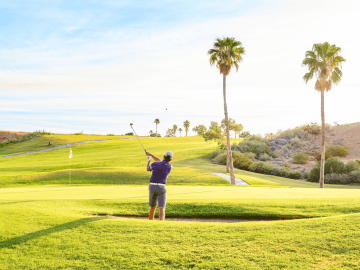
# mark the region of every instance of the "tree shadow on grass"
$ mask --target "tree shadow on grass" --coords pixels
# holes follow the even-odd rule
[[[51,228],[46,229],[31,233],[26,234],[18,237],[11,238],[7,240],[0,242],[0,250],[4,248],[10,248],[13,246],[18,245],[37,238],[49,235],[50,234],[59,232],[75,228],[81,225],[84,225],[91,222],[98,221],[104,219],[106,219],[106,217],[93,217],[91,218],[84,218],[70,222],[55,226]]]

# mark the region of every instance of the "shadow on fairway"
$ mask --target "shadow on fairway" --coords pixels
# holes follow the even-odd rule
[[[15,245],[18,245],[37,238],[49,235],[50,234],[63,231],[66,230],[75,228],[81,225],[84,225],[91,222],[98,221],[104,219],[106,219],[106,217],[95,217],[91,218],[84,218],[70,222],[55,226],[51,228],[46,229],[16,237],[0,242],[0,250],[4,248],[9,248]]]

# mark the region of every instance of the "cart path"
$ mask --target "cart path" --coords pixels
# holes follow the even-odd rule
[[[18,156],[31,154],[43,152],[49,151],[61,148],[68,147],[74,145],[86,143],[92,142],[107,141],[122,140],[135,139],[133,138],[122,138],[118,139],[113,139],[95,140],[91,140],[78,142],[62,145],[51,148],[41,150],[30,152],[17,154],[5,156],[0,157],[0,159],[2,158],[6,158]]]
[[[231,182],[230,176],[223,173],[216,173],[212,172],[212,174],[219,176],[223,178],[229,182],[230,184]],[[238,185],[249,185],[248,183],[241,179],[237,178],[235,178],[235,184]]]

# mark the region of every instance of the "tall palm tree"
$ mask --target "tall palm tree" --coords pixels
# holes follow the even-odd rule
[[[176,132],[178,127],[176,126],[178,125],[173,125],[173,127],[174,134],[173,134],[175,138],[176,136]]]
[[[160,122],[160,120],[159,119],[155,119],[154,123],[156,124],[156,138],[157,136],[157,126]]]
[[[181,138],[181,132],[183,131],[182,128],[179,128],[180,136]]]
[[[305,53],[306,58],[303,60],[302,65],[304,66],[308,66],[309,72],[304,75],[303,78],[306,83],[314,77],[315,74],[317,80],[315,84],[315,90],[321,92],[321,109],[322,131],[321,164],[320,171],[319,188],[324,188],[324,175],[325,153],[325,125],[324,102],[324,91],[330,91],[333,83],[336,84],[340,82],[342,76],[341,65],[346,60],[338,54],[341,52],[341,48],[334,45],[331,45],[327,42],[324,43],[320,43],[314,44],[312,50]]]
[[[190,123],[187,119],[185,122],[184,120],[183,126],[185,127],[186,137],[189,129]]]
[[[215,65],[223,76],[223,88],[224,110],[226,124],[227,142],[227,158],[230,170],[231,184],[235,186],[235,178],[233,166],[233,162],[230,143],[229,122],[227,109],[226,96],[226,77],[230,72],[232,67],[235,67],[237,72],[239,67],[239,63],[243,60],[243,55],[246,53],[240,41],[236,41],[234,37],[224,37],[223,39],[217,38],[213,45],[213,48],[208,51],[208,53],[210,56],[210,65]]]

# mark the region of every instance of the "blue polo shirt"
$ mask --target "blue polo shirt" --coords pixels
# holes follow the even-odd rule
[[[154,162],[149,166],[149,170],[152,171],[152,175],[150,181],[150,183],[157,183],[166,184],[167,178],[172,168],[172,166],[168,161],[164,160],[160,162]]]

